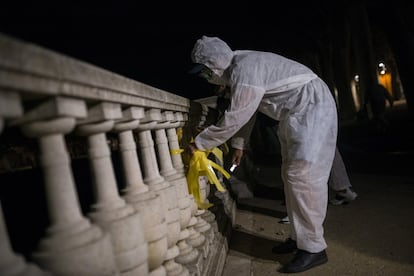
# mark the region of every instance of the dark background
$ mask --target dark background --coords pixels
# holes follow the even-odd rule
[[[312,49],[319,37],[330,34],[324,33],[324,26],[342,13],[341,9],[348,1],[279,1],[263,4],[252,2],[238,3],[232,6],[226,6],[212,2],[192,2],[185,5],[177,3],[168,4],[159,2],[119,1],[80,1],[64,2],[60,1],[50,2],[41,1],[4,3],[0,5],[1,15],[0,32],[24,40],[31,42],[98,66],[161,89],[193,99],[210,96],[212,87],[199,79],[186,73],[192,66],[190,54],[195,41],[203,35],[218,36],[228,43],[233,50],[246,49],[272,51],[294,59],[302,52]],[[382,1],[366,2],[370,13],[374,19],[382,8]]]

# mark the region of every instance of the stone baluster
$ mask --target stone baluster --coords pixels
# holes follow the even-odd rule
[[[197,221],[194,227],[195,230],[205,235],[209,242],[204,246],[203,251],[204,257],[206,257],[210,246],[213,242],[215,233],[216,233],[215,228],[218,232],[218,229],[214,214],[209,210],[199,210],[197,207],[195,214]],[[200,187],[204,202],[208,203],[208,199],[207,199],[209,187],[207,182],[203,180],[204,176],[200,178]],[[184,126],[187,119],[187,114],[183,114],[177,111],[176,115],[176,119],[179,123],[176,129],[179,129]],[[200,123],[200,127],[204,124],[208,107],[202,104],[202,109]],[[184,165],[180,156],[177,160],[176,166],[180,169],[178,170],[184,173]]]
[[[196,216],[199,220],[197,225],[195,228],[205,234],[207,238],[210,245],[214,242],[214,235],[218,232],[214,230],[218,228],[215,219],[215,215],[211,211],[207,209],[208,210],[197,210]],[[210,110],[207,105],[201,104],[201,115],[199,123],[199,128],[205,128],[213,122],[211,118],[216,116],[210,116],[209,112]],[[207,203],[209,202],[208,198],[210,187],[207,178],[203,175],[199,180],[202,197],[202,200]],[[211,227],[205,225],[204,221],[206,221]],[[200,219],[205,220],[200,222]],[[220,174],[218,171],[219,176],[220,178]]]
[[[184,166],[181,155],[177,156],[173,154],[172,159],[174,168],[178,174],[185,180],[186,185],[183,187],[182,192],[186,194],[191,204],[191,218],[187,226],[188,236],[186,233],[186,240],[180,241],[179,246],[182,253],[176,258],[177,262],[185,264],[191,268],[195,275],[199,275],[203,268],[203,258],[206,254],[208,252],[206,247],[206,237],[194,228],[198,222],[198,218],[196,217],[197,211],[197,206],[193,196],[188,191],[188,185],[186,179]],[[182,127],[184,126],[187,119],[187,115],[177,111],[174,115],[174,122],[167,131],[170,148],[175,149],[179,148],[179,141],[177,135],[178,132],[182,131]],[[198,252],[202,252],[203,254],[199,254],[195,263],[193,261],[189,264],[189,258],[186,256],[191,248],[197,249]]]
[[[167,130],[168,138],[169,138],[170,146],[173,148],[179,148],[181,143],[182,142],[179,140],[178,133],[182,139],[183,135],[183,128],[186,123],[188,119],[188,114],[184,114],[180,112],[176,112],[174,113],[176,122],[175,124],[176,128],[171,128]],[[185,168],[181,154],[172,155],[173,165],[177,172],[185,177],[186,177],[185,172]],[[188,185],[187,188],[187,194],[189,194],[188,189]]]
[[[170,123],[166,130],[169,146],[172,151],[178,150],[177,152],[172,152],[171,157],[173,166],[177,174],[181,177],[185,177],[184,166],[180,152],[178,151],[180,148],[180,142],[178,138],[177,133],[182,130],[181,128],[184,124],[184,118],[182,112],[176,112],[171,115],[174,116],[170,119]],[[184,193],[188,195],[188,188],[186,184],[186,186],[185,190],[187,191]]]
[[[141,162],[143,165],[144,181],[149,187],[153,191],[160,195],[162,203],[164,205],[168,229],[167,234],[168,248],[164,266],[167,268],[167,274],[174,275],[183,268],[174,262],[174,258],[179,254],[179,250],[176,244],[179,238],[181,229],[180,226],[180,209],[178,208],[176,188],[168,182],[165,178],[160,175],[159,167],[157,161],[151,130],[156,129],[157,123],[162,120],[161,112],[157,109],[150,109],[145,112],[145,116],[138,127],[139,146]],[[160,162],[164,162],[162,159]]]
[[[122,117],[121,108],[119,104],[107,103],[101,103],[89,109],[87,118],[78,122],[76,132],[78,135],[87,136],[88,144],[88,152],[91,168],[96,199],[96,203],[92,207],[92,211],[89,215],[94,222],[110,233],[111,239],[113,246],[117,265],[122,275],[148,275],[148,250],[140,214],[119,195],[110,152],[107,142],[106,133],[113,129],[114,124],[114,120]]]
[[[167,225],[164,211],[160,196],[153,191],[149,190],[148,186],[144,184],[141,170],[137,154],[136,145],[134,140],[133,131],[139,126],[139,120],[144,117],[144,108],[132,107],[123,111],[123,119],[117,122],[114,127],[113,131],[118,132],[120,153],[125,182],[125,188],[123,192],[125,200],[135,208],[141,215],[144,227],[145,237],[148,243],[148,263],[150,276],[166,276],[166,270],[163,264],[166,257],[168,247],[167,238]]]
[[[22,256],[13,252],[10,242],[3,214],[2,207],[0,201],[0,275],[21,276],[29,275],[32,276],[42,276],[51,275],[50,273],[42,270],[36,265],[31,263],[27,263]],[[23,113],[23,109],[20,103],[19,95],[15,93],[3,91],[0,91],[0,133],[2,132],[4,124],[4,118],[12,119],[22,115]]]
[[[217,225],[216,217],[214,213],[208,209],[206,210],[201,215],[201,216],[206,222],[210,224],[212,228],[209,233],[208,239],[209,239],[210,244],[212,244],[216,238],[216,235],[220,235],[218,228],[218,223]],[[200,179],[200,187],[202,191],[201,193],[203,198],[204,202],[208,203],[210,202],[208,198],[211,190],[210,188],[211,186],[208,182],[208,181],[204,176],[203,179]],[[229,195],[228,191],[222,192],[216,190],[215,195],[223,201],[225,197],[229,197]],[[218,176],[219,180],[220,182],[220,178]]]
[[[182,212],[181,225],[181,232],[178,244],[180,251],[180,255],[176,258],[177,262],[184,264],[192,270],[194,270],[194,265],[198,263],[199,252],[185,241],[190,237],[190,232],[188,228],[191,218],[193,217],[192,212],[192,203],[194,203],[194,198],[189,195],[187,182],[184,170],[184,165],[181,157],[179,141],[177,135],[179,128],[183,126],[182,122],[184,118],[181,112],[177,112],[175,113],[167,113],[166,116],[169,121],[169,123],[166,129],[169,147],[171,152],[171,157],[173,169],[175,170],[175,175],[177,186],[177,190],[179,197],[179,204],[183,210]],[[193,228],[195,220],[192,220],[193,224],[191,226],[193,234],[197,235]]]
[[[84,276],[93,275],[117,275],[118,273],[112,246],[110,236],[82,215],[77,196],[70,164],[70,159],[65,145],[64,136],[75,128],[77,118],[86,117],[86,107],[83,101],[58,97],[43,104],[30,111],[22,118],[14,122],[21,125],[23,133],[30,137],[38,137],[40,156],[40,162],[44,175],[45,187],[50,225],[46,232],[46,237],[40,241],[37,250],[32,255],[35,262],[55,275],[80,275]]]
[[[211,216],[213,216],[213,220],[215,218],[213,213],[207,209],[203,210],[199,208],[196,213],[197,223],[194,227],[196,230],[205,235],[207,239],[207,244],[205,247],[207,250],[203,253],[205,253],[204,257],[207,257],[209,247],[213,244],[214,238],[215,233],[211,223],[205,219],[211,220]],[[204,202],[209,203],[207,197],[209,189],[211,184],[208,182],[208,178],[206,176],[202,176],[198,178],[201,192],[202,200]],[[216,222],[214,220],[212,223]]]
[[[177,172],[173,166],[172,162],[171,151],[167,137],[166,130],[171,128],[175,122],[174,112],[166,111],[162,113],[163,122],[158,122],[155,130],[154,130],[161,175],[172,184],[171,185],[175,187],[177,194],[177,200],[180,213],[180,233],[177,239],[176,243],[185,243],[185,239],[190,235],[186,228],[191,218],[191,203],[188,194],[187,183],[185,177]],[[187,258],[187,263],[195,262],[199,253],[194,249],[188,250],[189,245],[180,244],[179,248],[185,249],[185,255],[181,254],[184,252],[177,251],[178,254],[168,261],[170,267],[173,267],[175,258],[179,255],[183,258]],[[178,151],[178,144],[175,149]],[[174,271],[178,271],[177,267]]]
[[[187,244],[194,248],[199,252],[204,254],[199,254],[196,264],[191,264],[193,271],[196,271],[195,275],[201,275],[201,271],[203,271],[203,259],[205,252],[204,247],[206,243],[206,237],[198,231],[194,227],[197,223],[196,213],[198,208],[193,196],[190,194],[191,204],[191,218],[187,228],[189,234],[186,240]],[[181,256],[177,257],[177,261],[181,262],[182,260]]]

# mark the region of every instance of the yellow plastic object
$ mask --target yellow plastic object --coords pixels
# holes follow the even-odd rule
[[[217,150],[208,151],[208,152],[197,150],[193,153],[189,163],[189,167],[187,175],[187,180],[189,191],[194,197],[197,204],[200,209],[206,209],[212,206],[213,204],[203,202],[199,184],[199,176],[207,176],[210,183],[215,185],[218,191],[225,192],[226,190],[222,185],[218,179],[215,173],[214,169],[216,169],[222,173],[225,178],[229,179],[230,177],[229,173],[220,166],[207,158],[208,154],[212,152],[217,156],[221,151],[217,149]]]
[[[181,142],[183,135],[183,130],[182,128],[178,128],[176,131],[178,141]]]
[[[185,151],[182,149],[171,149],[170,152],[172,155],[179,154],[180,154]]]

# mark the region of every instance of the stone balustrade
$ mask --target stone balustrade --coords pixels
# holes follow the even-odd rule
[[[195,133],[197,129],[206,125],[215,112],[205,105],[124,77],[92,65],[32,44],[0,34],[0,141],[1,147],[0,180],[0,275],[65,275],[88,276],[119,275],[130,276],[221,275],[227,251],[227,242],[232,224],[235,205],[227,193],[218,195],[210,193],[209,184],[201,179],[205,200],[215,204],[210,210],[200,210],[188,190],[185,161],[181,149]],[[39,209],[33,211],[25,201],[33,201]],[[37,222],[28,230],[23,225],[33,221]],[[26,178],[22,178],[23,171],[30,172]],[[25,197],[29,190],[34,192]]]

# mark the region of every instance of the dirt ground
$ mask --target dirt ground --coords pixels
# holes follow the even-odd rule
[[[325,226],[325,236],[328,246],[327,251],[329,259],[328,263],[299,274],[308,275],[394,275],[405,276],[414,275],[414,256],[412,252],[414,245],[414,222],[413,218],[414,208],[414,177],[378,176],[374,175],[352,174],[350,177],[359,196],[355,201],[350,204],[342,206],[329,205]],[[284,240],[288,235],[288,225],[276,223],[280,218],[246,210],[238,210],[235,228],[231,239],[229,252],[223,276],[238,274],[243,275],[283,275],[276,271],[292,258],[293,254],[283,255],[275,255],[271,253],[271,248],[280,241]],[[257,199],[262,207],[268,204],[280,204],[279,200]]]

